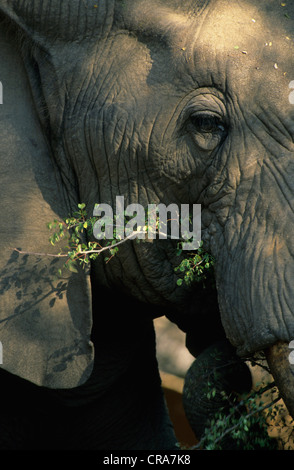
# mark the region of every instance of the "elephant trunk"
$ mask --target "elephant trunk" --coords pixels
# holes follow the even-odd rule
[[[275,381],[275,383],[278,388],[290,415],[294,418],[294,365],[290,363],[289,344],[281,341],[276,343],[265,351],[266,356],[269,367]]]
[[[252,384],[251,374],[246,364],[237,356],[234,348],[227,340],[223,340],[216,343],[203,351],[192,364],[186,375],[183,393],[183,404],[187,418],[197,438],[200,439],[204,435],[205,429],[209,427],[211,421],[220,410],[225,416],[232,406],[232,404],[237,398],[237,394],[247,393],[251,390]],[[234,447],[234,443],[226,439],[226,442],[222,442],[222,448],[230,449]]]

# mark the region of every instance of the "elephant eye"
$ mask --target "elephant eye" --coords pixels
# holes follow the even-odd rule
[[[214,114],[201,112],[191,115],[190,120],[192,133],[194,138],[196,142],[202,149],[207,150],[213,150],[222,143],[226,136],[227,132],[225,124],[220,117]]]
[[[204,113],[200,114],[192,115],[191,118],[193,124],[195,128],[198,132],[210,133],[215,132],[220,132],[218,131],[224,132],[225,128],[225,127],[222,123],[220,118],[214,115],[211,115],[207,113],[205,114]]]

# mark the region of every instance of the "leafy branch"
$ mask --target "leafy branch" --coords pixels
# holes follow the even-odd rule
[[[177,285],[180,286],[185,282],[188,286],[193,282],[197,282],[202,281],[206,279],[207,275],[213,268],[215,262],[213,257],[208,253],[204,251],[203,247],[203,243],[201,242],[196,254],[193,254],[183,260],[182,261],[179,266],[175,268],[175,272],[184,273],[184,277],[177,280]]]
[[[130,234],[121,240],[114,234],[115,238],[106,242],[106,245],[102,246],[101,243],[93,241],[86,241],[86,235],[90,237],[93,233],[93,229],[98,217],[87,218],[87,213],[85,209],[85,204],[82,203],[78,205],[78,211],[74,212],[72,216],[61,221],[55,220],[47,224],[48,229],[53,231],[52,235],[49,237],[49,241],[53,247],[62,240],[67,238],[67,245],[62,249],[66,252],[61,252],[57,254],[47,253],[42,253],[23,251],[15,248],[16,251],[22,254],[27,254],[60,258],[67,258],[64,267],[74,272],[77,272],[76,264],[88,264],[90,260],[94,260],[100,255],[106,251],[110,251],[110,256],[103,259],[107,262],[116,254],[120,245],[140,235],[145,233],[145,230],[139,230]]]
[[[190,450],[197,450],[201,449],[210,450],[220,450],[225,438],[229,436],[234,446],[238,449],[254,450],[257,448],[272,449],[277,447],[277,443],[268,436],[266,417],[263,413],[265,410],[270,409],[268,417],[273,416],[278,412],[275,406],[281,399],[279,395],[266,403],[261,400],[258,405],[258,398],[263,396],[268,390],[274,389],[275,385],[273,381],[263,388],[255,392],[253,392],[247,397],[242,399],[236,404],[229,403],[232,405],[229,411],[225,413],[221,410],[210,420],[209,424],[206,428],[202,437],[196,445],[190,448]],[[230,398],[223,392],[223,399],[230,402]],[[210,398],[213,398],[214,394],[210,392]]]
[[[89,241],[88,238],[93,238],[93,229],[99,217],[87,217],[86,205],[83,203],[78,204],[78,210],[74,212],[72,216],[68,217],[61,221],[55,220],[47,224],[48,229],[53,232],[49,239],[52,246],[54,246],[64,239],[67,239],[67,244],[59,254],[29,252],[15,249],[18,253],[61,258],[67,258],[63,266],[73,272],[77,272],[77,264],[84,265],[95,259],[103,253],[108,252],[110,254],[103,259],[107,264],[117,253],[120,245],[130,240],[136,239],[137,242],[145,242],[144,237],[150,231],[155,231],[157,235],[161,235],[170,239],[157,217],[154,226],[150,227],[147,220],[144,225],[123,238],[117,233],[116,226],[113,230],[113,239],[107,239],[105,235],[103,241],[103,245],[98,241]],[[175,268],[175,272],[178,272],[181,277],[176,281],[179,287],[184,282],[189,285],[191,282],[206,279],[206,273],[212,268],[214,261],[212,257],[203,250],[202,241],[196,253],[191,254],[183,260],[179,266]],[[181,242],[179,242],[177,247],[176,254],[179,257],[182,253]],[[113,224],[113,219],[108,221]]]
[[[253,367],[257,367],[266,371],[267,380],[255,384],[255,390],[251,391],[249,395],[240,395],[234,392],[228,395],[225,391],[218,391],[212,386],[222,366],[209,371],[204,371],[204,379],[207,379],[204,391],[208,400],[214,400],[216,396],[219,404],[223,401],[215,415],[210,417],[199,442],[188,449],[193,450],[220,450],[224,448],[239,450],[261,450],[293,449],[294,421],[289,416],[276,385],[264,364],[263,354],[258,354],[248,360]],[[214,380],[209,380],[212,373]]]

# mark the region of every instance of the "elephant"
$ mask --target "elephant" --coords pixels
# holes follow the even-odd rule
[[[294,111],[291,88],[294,72],[292,61],[294,6],[274,1],[165,0],[0,0],[1,29],[0,36],[0,78],[3,89],[1,111],[1,198],[3,213],[1,225],[0,338],[2,348],[1,381],[0,449],[174,450],[179,448],[164,399],[157,361],[153,319],[164,315],[185,332],[187,348],[196,359],[215,347],[228,352],[223,354],[225,364],[233,354],[237,373],[226,382],[232,391],[250,390],[250,377],[244,360],[263,350],[274,378],[290,413],[294,417],[294,370],[289,361],[289,344],[294,338],[293,282],[294,278],[293,206],[294,156]],[[128,240],[120,246],[117,255],[106,264],[101,256],[74,272],[64,270],[56,247],[50,246],[46,224],[54,219],[61,220],[74,212],[78,204],[85,204],[89,215],[99,203],[113,206],[117,196],[122,196],[127,204],[201,205],[202,245],[215,259],[214,271],[205,286],[200,282],[178,286],[176,268],[181,258],[176,255],[177,239]],[[201,414],[210,412],[196,396],[192,398],[196,418],[195,433],[203,430]],[[198,370],[186,386],[197,394],[202,375]]]

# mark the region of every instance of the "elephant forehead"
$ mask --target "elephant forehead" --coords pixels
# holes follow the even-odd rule
[[[155,36],[159,40],[164,38],[169,46],[176,47],[185,43],[190,44],[206,42],[217,50],[224,49],[228,50],[237,45],[254,45],[256,51],[267,43],[280,42],[281,53],[283,54],[284,42],[292,36],[294,13],[294,4],[278,2],[274,0],[261,0],[257,3],[252,0],[232,0],[228,2],[224,0],[200,0],[196,1],[186,0],[152,0],[123,1],[123,24],[130,30]]]
[[[234,1],[217,0],[193,2],[186,0],[181,2],[156,0],[151,2],[142,0],[135,2],[130,1],[125,8],[125,25],[139,37],[139,41],[147,43],[150,47],[154,73],[150,74],[149,78],[155,78],[155,82],[171,81],[173,85],[183,85],[186,76],[193,80],[192,87],[215,86],[222,91],[236,91],[239,100],[256,100],[256,92],[262,99],[268,100],[270,91],[270,100],[273,106],[288,105],[289,85],[294,78],[294,65],[291,59],[293,48],[293,30],[294,6],[270,0],[261,0],[258,4],[250,0],[240,2]],[[149,45],[147,38],[154,38]],[[166,61],[163,56],[168,57],[168,66]]]
[[[228,2],[221,0],[215,0],[207,10],[195,36],[193,46],[197,52],[197,48],[205,46],[207,53],[214,53],[221,62],[228,64],[241,65],[242,74],[246,73],[246,62],[251,73],[252,66],[255,65],[258,71],[266,68],[278,70],[280,66],[284,73],[292,66],[290,58],[293,50],[293,22],[284,8],[279,2],[261,1],[256,7],[249,1],[240,2],[231,1],[228,8]],[[294,4],[290,9],[294,20]],[[194,28],[196,29],[196,18]]]
[[[247,0],[240,2],[236,0],[228,2],[224,0],[212,0],[206,9],[202,13],[200,22],[196,17],[195,22],[199,22],[201,34],[198,39],[201,41],[204,37],[206,41],[210,41],[213,46],[218,49],[224,48],[230,51],[231,45],[248,46],[255,46],[256,52],[265,45],[264,41],[284,44],[287,34],[291,35],[293,28],[293,20],[294,5],[290,6],[285,9],[282,5],[288,5],[271,0],[262,0],[258,2]]]
[[[201,85],[201,81],[205,84],[212,79],[215,84],[225,92],[234,93],[238,96],[239,103],[242,107],[242,101],[251,104],[267,103],[283,112],[289,112],[289,89],[290,81],[294,79],[294,64],[291,58],[293,54],[293,21],[280,2],[262,1],[254,6],[251,1],[237,2],[228,2],[221,0],[216,0],[206,12],[194,40],[187,44],[187,51],[191,50],[190,61],[190,73],[195,76],[196,81]],[[290,9],[294,19],[294,10],[293,5]]]

